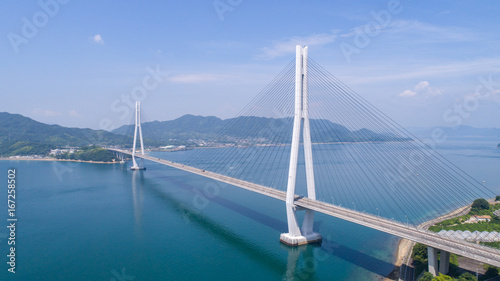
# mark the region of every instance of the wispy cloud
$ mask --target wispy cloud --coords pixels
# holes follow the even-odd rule
[[[220,75],[208,74],[183,74],[179,75],[175,75],[167,77],[167,81],[168,81],[176,83],[189,83],[187,84],[194,83],[207,82],[220,80],[224,78]]]
[[[483,80],[485,82],[480,82],[481,86],[476,88],[475,91],[465,95],[465,100],[470,99],[477,99],[481,100],[488,97],[492,98],[495,102],[500,103],[500,80],[496,80],[500,77],[495,77],[491,73],[488,78],[484,76],[478,79],[479,81]],[[495,75],[496,76],[499,74]]]
[[[269,59],[284,56],[295,53],[295,46],[297,45],[320,46],[329,44],[335,41],[338,35],[334,34],[320,33],[322,34],[314,34],[309,36],[301,37],[293,37],[279,41],[275,42],[269,47],[265,47],[261,49],[261,53],[257,56],[260,58]]]
[[[383,31],[395,34],[400,33],[406,37],[412,35],[412,42],[422,40],[434,42],[460,42],[473,41],[477,40],[478,36],[477,32],[474,32],[468,29],[461,27],[435,25],[418,21],[398,20],[393,22]]]
[[[59,116],[63,114],[60,112],[53,111],[48,109],[44,109],[36,108],[33,112],[34,115],[41,116],[48,116],[50,117]]]
[[[436,16],[442,16],[446,15],[451,14],[451,11],[449,10],[445,10],[443,11],[442,11],[436,14]]]
[[[461,27],[435,25],[415,20],[395,20],[386,26],[380,28],[380,32],[387,35],[400,36],[403,37],[394,39],[395,42],[399,41],[403,42],[420,43],[461,42],[473,42],[479,39],[480,34],[469,29]],[[345,38],[353,37],[365,32],[363,26],[358,26],[345,31],[338,32],[338,37]]]
[[[405,79],[417,79],[442,78],[468,76],[476,76],[485,73],[500,72],[500,57],[496,58],[480,58],[475,60],[465,61],[461,61],[449,63],[424,64],[420,65],[405,65],[395,69],[384,70],[379,66],[372,67],[368,66],[350,68],[345,66],[343,70],[347,73],[352,73],[353,76],[345,75],[346,80],[356,81],[356,83],[372,83],[394,81]]]
[[[425,97],[434,96],[442,94],[442,91],[440,90],[435,89],[431,87],[428,81],[421,81],[417,85],[416,84],[412,90],[406,90],[399,94],[399,96],[404,97]]]
[[[411,97],[417,95],[416,91],[408,90],[403,91],[400,95],[399,93],[399,96],[406,97]]]
[[[80,117],[81,115],[75,110],[71,110],[69,111],[68,112],[69,116],[74,117]]]
[[[104,42],[100,34],[97,34],[93,36],[92,39],[95,43],[100,44],[104,44]]]

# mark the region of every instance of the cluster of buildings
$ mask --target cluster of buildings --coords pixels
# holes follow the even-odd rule
[[[45,157],[41,155],[27,155],[21,156],[18,155],[14,156],[10,156],[9,159],[44,159]]]
[[[161,151],[182,151],[187,149],[186,146],[183,145],[179,146],[172,145],[169,145],[165,146],[160,146],[159,149]]]
[[[463,223],[473,223],[486,222],[490,222],[492,219],[493,218],[489,215],[473,215],[466,221]],[[497,217],[500,217],[500,209],[497,210],[492,213]]]
[[[78,148],[69,147],[71,148],[57,149],[51,149],[50,153],[48,154],[51,156],[55,156],[60,155],[66,153],[74,153],[77,149]]]
[[[491,220],[491,216],[487,215],[483,215],[479,216],[480,215],[475,215],[473,216],[472,216],[466,221],[463,223],[471,223],[486,222],[490,222]]]

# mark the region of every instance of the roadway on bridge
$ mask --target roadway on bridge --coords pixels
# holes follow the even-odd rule
[[[416,242],[424,244],[432,247],[489,264],[495,266],[500,267],[500,250],[460,240],[453,240],[440,236],[436,233],[432,232],[420,227],[417,227],[367,213],[353,210],[304,197],[296,196],[295,203],[296,206],[312,210],[387,233]],[[219,174],[167,160],[145,155],[137,154],[134,156],[209,178],[268,196],[279,200],[286,201],[286,192]],[[108,150],[130,155],[132,154],[130,151],[108,148]]]

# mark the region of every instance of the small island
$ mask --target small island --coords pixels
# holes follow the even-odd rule
[[[500,196],[496,196],[495,200],[476,199],[470,207],[470,211],[464,215],[442,221],[434,225],[429,227],[429,230],[444,235],[449,234],[449,231],[458,232],[454,234],[465,234],[466,240],[472,242],[496,248],[500,247],[500,241],[487,241],[485,233],[500,232]],[[419,280],[476,280],[476,275],[469,272],[464,272],[460,269],[459,265],[461,257],[454,254],[450,254],[450,271],[446,277],[434,277],[428,272],[423,273]],[[427,267],[428,258],[427,253],[427,246],[417,242],[413,248],[412,256],[414,263],[417,276],[421,274]],[[478,280],[485,280],[499,275],[500,271],[499,268],[484,264],[484,274]],[[478,235],[478,232],[484,235]]]

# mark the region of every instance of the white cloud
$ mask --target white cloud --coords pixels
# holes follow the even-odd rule
[[[451,62],[452,63],[420,64],[414,64],[410,66],[405,65],[404,67],[393,66],[394,68],[384,70],[380,65],[358,67],[360,66],[351,67],[347,66],[343,68],[345,73],[350,75],[344,75],[347,81],[352,81],[356,83],[376,83],[398,81],[405,79],[427,79],[431,77],[434,79],[443,79],[455,78],[465,76],[477,76],[486,73],[495,73],[500,71],[500,57],[490,57],[488,58],[479,58],[475,60]]]
[[[104,44],[104,42],[100,34],[97,34],[92,37],[92,38],[95,43],[100,44]]]
[[[42,109],[38,108],[33,111],[34,116],[35,115],[42,116],[47,116],[51,117],[58,116],[62,115],[62,113],[46,109]]]
[[[494,92],[493,93],[493,97],[495,101],[495,102],[500,103],[500,89]]]
[[[80,117],[81,115],[75,110],[71,110],[69,111],[68,112],[69,116],[74,117]]]
[[[429,88],[429,82],[427,81],[423,81],[419,82],[415,87],[415,90],[419,91],[423,91]]]
[[[446,15],[451,14],[451,11],[449,10],[444,10],[444,11],[437,13],[436,16],[442,16]]]
[[[422,81],[415,85],[413,90],[406,90],[399,94],[399,96],[404,97],[410,97],[423,96],[425,97],[430,96],[434,96],[442,94],[443,93],[439,90],[433,89],[430,85],[428,81]]]
[[[270,59],[287,55],[294,54],[296,49],[296,45],[319,46],[326,45],[333,42],[338,35],[332,34],[321,33],[323,34],[314,34],[309,36],[303,37],[294,37],[290,38],[280,41],[275,42],[269,47],[265,47],[261,49],[261,53],[257,56],[261,58]]]
[[[447,26],[443,26],[435,25],[414,20],[415,21],[401,20],[396,20],[391,23],[384,31],[395,34],[395,33],[399,33],[406,37],[410,35],[412,38],[411,42],[414,44],[419,43],[432,43],[443,42],[447,43],[454,42],[475,42],[482,36],[479,33],[463,27]]]
[[[378,26],[377,30],[384,34],[392,36],[392,42],[406,44],[410,41],[412,45],[419,44],[439,43],[474,42],[480,40],[481,36],[477,31],[473,31],[462,27],[448,26],[435,25],[415,20],[394,20],[385,26]],[[345,31],[338,32],[338,37],[345,38],[354,37],[358,35],[367,36],[365,31],[368,25],[369,24],[364,24]],[[409,36],[412,40],[407,40]]]
[[[169,76],[167,79],[168,81],[176,83],[196,83],[205,82],[216,81],[221,79],[223,78],[219,75],[207,74],[181,74],[183,75],[179,75]]]
[[[418,94],[414,91],[408,90],[406,90],[400,94],[399,95],[399,96],[408,97],[414,96]]]
[[[464,99],[477,99],[481,100],[485,99],[492,98],[497,102],[500,102],[500,81],[496,81],[490,76],[489,78],[483,77],[481,77],[487,81],[487,83],[486,81],[487,86],[483,83],[479,84],[476,88],[475,91],[469,94],[465,95]]]

